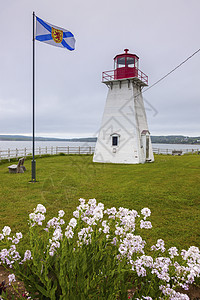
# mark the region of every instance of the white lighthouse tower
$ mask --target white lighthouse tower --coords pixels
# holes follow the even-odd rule
[[[108,88],[108,93],[105,107],[102,122],[97,141],[93,158],[93,162],[108,163],[112,163],[135,164],[155,161],[154,159],[151,142],[144,105],[142,93],[142,89],[144,86],[148,86],[148,76],[138,69],[139,56],[129,53],[127,48],[123,54],[116,55],[114,59],[114,70],[103,72],[102,77],[102,82],[106,84]]]

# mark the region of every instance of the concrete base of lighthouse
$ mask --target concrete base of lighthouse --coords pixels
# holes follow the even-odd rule
[[[143,100],[141,89],[144,84],[137,78],[115,80],[104,82],[109,88],[105,107],[102,122],[97,141],[93,158],[93,162],[106,163],[111,163],[134,164],[149,162],[153,162],[154,160],[150,135],[148,128],[145,110]]]

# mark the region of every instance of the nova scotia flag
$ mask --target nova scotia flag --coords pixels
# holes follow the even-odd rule
[[[36,40],[55,46],[63,48],[66,48],[71,51],[75,49],[75,39],[73,34],[69,31],[59,27],[50,24],[44,21],[38,17],[36,17]]]

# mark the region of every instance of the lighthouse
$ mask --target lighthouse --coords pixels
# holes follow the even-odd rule
[[[139,68],[139,57],[135,54],[131,54],[128,49],[125,49],[123,54],[119,54],[114,57],[114,70],[102,72],[102,81],[108,88],[108,92],[105,106],[101,125],[98,136],[93,159],[94,162],[105,163],[111,163],[134,164],[149,162],[153,162],[154,160],[150,136],[143,99],[142,90],[145,86],[148,86],[148,76],[143,73]]]

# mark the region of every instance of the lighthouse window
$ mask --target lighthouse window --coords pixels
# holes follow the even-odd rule
[[[138,68],[138,59],[135,59],[135,67]]]
[[[117,146],[118,144],[118,136],[112,136],[112,146]]]
[[[134,67],[134,57],[127,57],[127,63],[128,67]]]
[[[125,65],[125,57],[122,57],[118,58],[118,68],[126,66]]]

